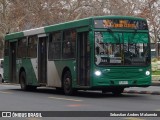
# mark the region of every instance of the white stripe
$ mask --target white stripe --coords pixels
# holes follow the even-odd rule
[[[55,87],[61,87],[61,80],[59,75],[55,64],[54,61],[48,61],[48,67],[47,71],[48,79],[48,86]]]
[[[46,37],[48,35],[44,34],[40,34],[38,35],[39,39],[41,37]]]
[[[71,101],[80,102],[84,100],[73,99],[65,98],[53,97],[47,97],[50,98],[54,99],[63,100]]]
[[[8,94],[12,94],[12,92],[8,91],[0,91],[0,93]]]
[[[36,78],[38,81],[38,70],[37,72],[38,67],[38,63],[37,58],[33,58],[35,59],[31,59],[32,66],[34,70],[35,76],[36,74]]]
[[[45,27],[40,27],[42,28],[38,28],[29,30],[23,31],[24,32],[24,36],[34,35],[39,34],[45,33],[44,28]]]

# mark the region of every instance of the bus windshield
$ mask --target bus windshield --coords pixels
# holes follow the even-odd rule
[[[116,32],[107,31],[103,32],[95,32],[95,64],[104,66],[105,65],[124,65],[135,66],[148,65],[150,62],[150,57],[149,38],[148,33],[130,32]]]

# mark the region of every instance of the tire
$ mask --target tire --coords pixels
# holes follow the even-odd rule
[[[4,79],[2,77],[2,83],[4,83]]]
[[[4,83],[2,82],[4,82],[1,74],[0,75],[0,82]]]
[[[20,85],[22,90],[28,90],[28,86],[26,84],[26,74],[23,70],[20,74]]]
[[[27,86],[27,90],[34,91],[37,89],[37,86]]]
[[[63,88],[65,95],[73,95],[74,89],[73,91],[72,84],[72,79],[70,71],[66,71],[63,77]]]
[[[109,91],[106,90],[102,90],[102,94],[105,94]]]
[[[112,93],[117,96],[122,94],[124,90],[124,88],[117,88],[113,90]]]

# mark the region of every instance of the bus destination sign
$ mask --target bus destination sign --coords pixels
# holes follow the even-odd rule
[[[144,21],[130,20],[116,19],[108,19],[104,20],[95,20],[94,23],[95,24],[95,28],[123,28],[134,29],[138,29],[142,30],[147,29],[147,23]]]

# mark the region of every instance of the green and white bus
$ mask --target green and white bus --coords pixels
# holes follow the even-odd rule
[[[146,87],[151,85],[151,74],[150,43],[149,32],[146,20],[142,18],[123,16],[101,16],[97,17],[93,17],[57,24],[24,31],[8,34],[5,37],[4,69],[4,80],[11,83],[20,83],[21,89],[25,90],[34,89],[40,86],[53,87],[59,89],[63,89],[66,95],[70,95],[77,90],[100,90],[103,92],[111,92],[114,94],[121,94],[126,87]]]

